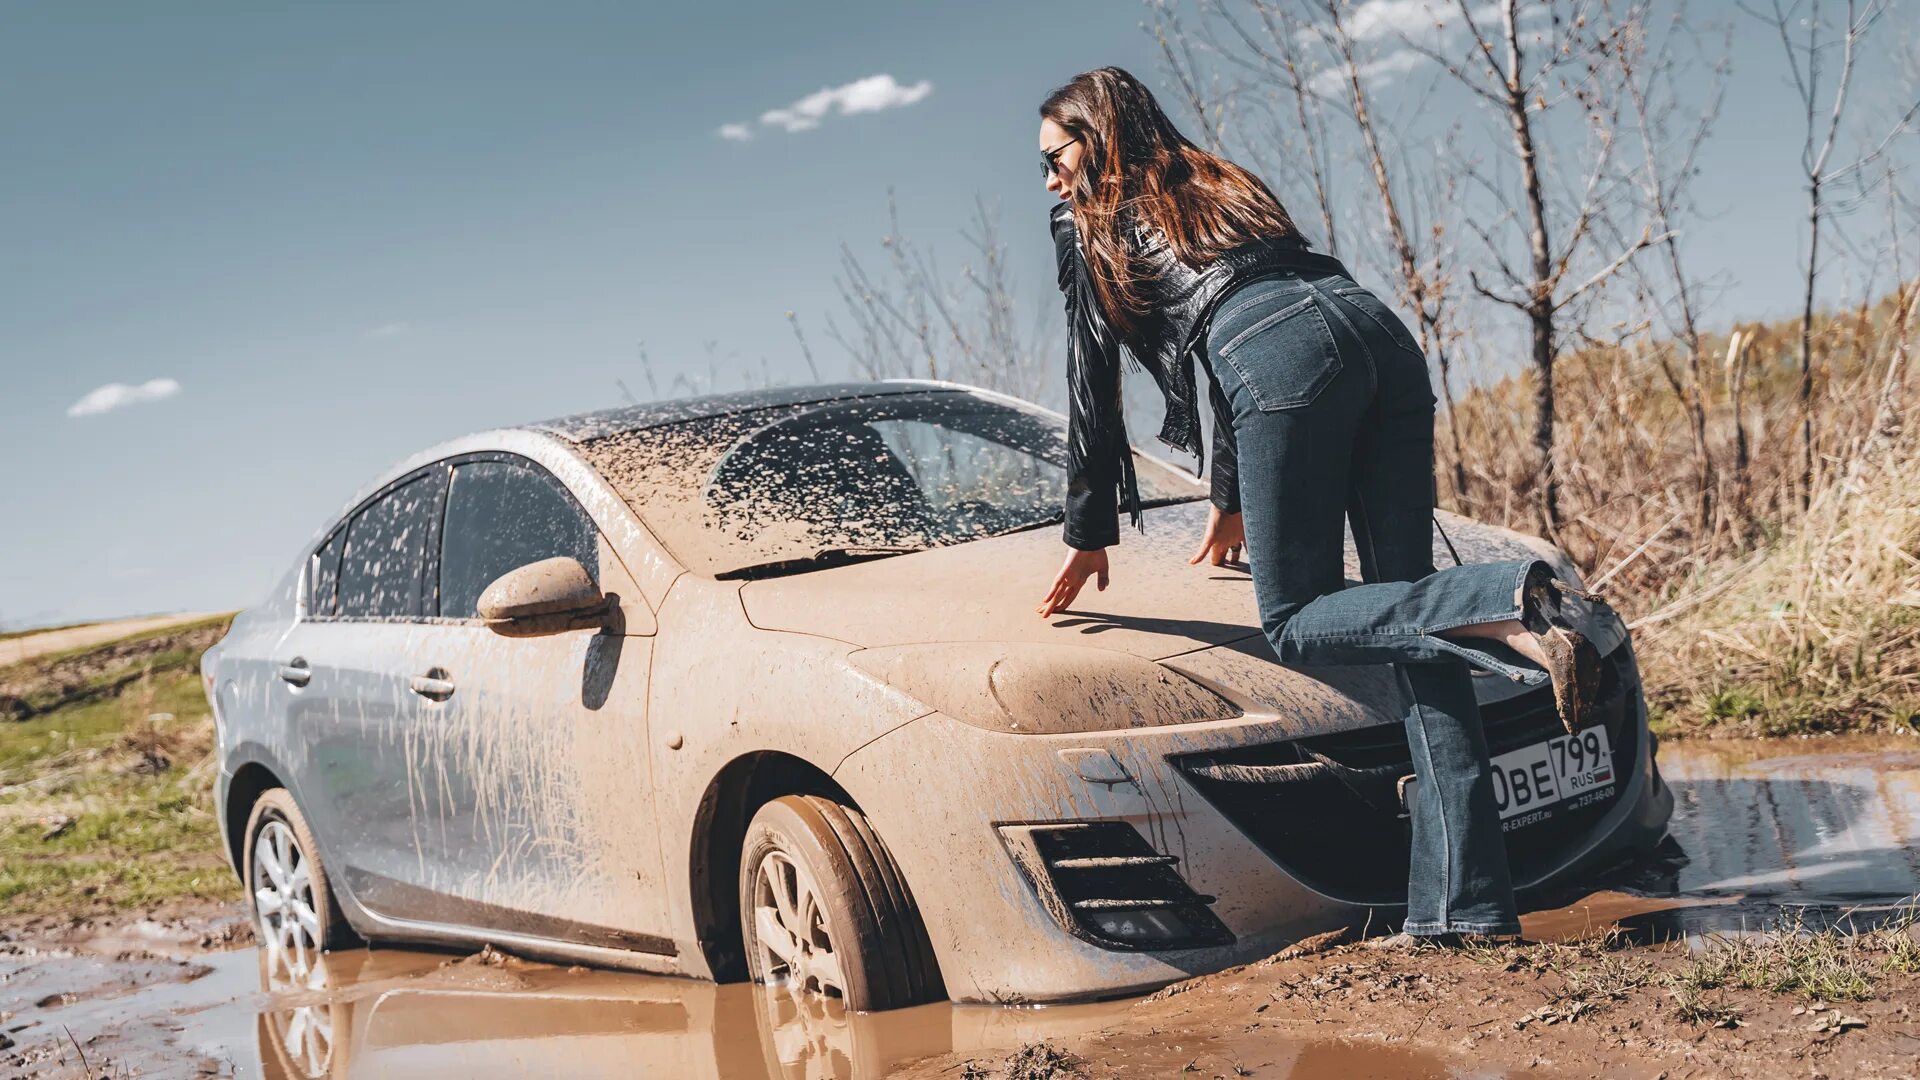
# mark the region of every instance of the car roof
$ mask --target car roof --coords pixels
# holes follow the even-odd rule
[[[890,380],[865,382],[847,382],[755,389],[625,406],[570,415],[525,425],[527,429],[553,435],[573,443],[687,421],[781,407],[925,392],[970,392],[973,388],[951,383],[922,380]]]

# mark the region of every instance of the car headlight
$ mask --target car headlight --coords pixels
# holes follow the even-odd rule
[[[850,655],[849,662],[857,669],[965,723],[990,730],[1028,734],[1055,734],[1117,730],[1232,718],[1243,714],[1236,705],[1196,682],[1144,658],[1121,652],[1080,646],[1001,643],[941,643],[866,649]]]

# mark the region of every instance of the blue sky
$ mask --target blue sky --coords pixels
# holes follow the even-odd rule
[[[1155,45],[1139,28],[1145,10],[1124,0],[878,4],[468,3],[8,4],[0,29],[0,450],[7,462],[0,544],[0,624],[12,626],[163,610],[233,608],[254,601],[355,489],[396,458],[460,432],[619,403],[616,377],[644,394],[635,343],[645,340],[661,377],[706,371],[705,342],[741,366],[789,380],[802,370],[783,312],[794,309],[815,328],[834,306],[838,244],[873,251],[894,188],[907,231],[953,256],[976,193],[997,204],[1022,281],[1054,303],[1034,140],[1038,99],[1077,70],[1114,62],[1158,82]],[[1780,136],[1785,95],[1765,35],[1741,29],[1726,119],[1704,162],[1709,213],[1694,240],[1703,267],[1725,274],[1714,322],[1791,310],[1798,221],[1797,140]],[[884,74],[862,101],[898,103],[791,132],[756,119],[821,90]],[[69,416],[87,394],[108,384],[149,385],[148,400]],[[829,373],[842,363],[816,328],[812,343]],[[749,125],[746,141],[717,134],[729,122]]]

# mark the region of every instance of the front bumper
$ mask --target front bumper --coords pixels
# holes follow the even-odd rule
[[[1211,793],[1190,766],[1312,740],[1324,747],[1370,748],[1379,775],[1388,773],[1396,725],[1304,734],[1299,717],[1254,713],[1235,719],[1111,733],[1032,735],[986,731],[936,713],[897,729],[852,754],[834,775],[861,806],[895,857],[923,916],[950,995],[961,1002],[1040,1003],[1125,995],[1264,957],[1287,944],[1383,909],[1384,920],[1403,899],[1408,862],[1404,823],[1391,808],[1313,815],[1333,857],[1311,862],[1281,841],[1275,815],[1314,809],[1307,792],[1267,793],[1246,804]],[[1009,832],[1039,823],[1124,822],[1131,826],[1231,936],[1222,943],[1170,950],[1119,948],[1080,927],[1008,843]],[[1513,850],[1517,886],[1542,887],[1651,847],[1663,837],[1673,798],[1653,768],[1639,683],[1628,646],[1617,651],[1619,706],[1614,744],[1620,788],[1613,798],[1573,811],[1552,835],[1538,831]],[[1485,707],[1506,741],[1531,739],[1533,694]]]

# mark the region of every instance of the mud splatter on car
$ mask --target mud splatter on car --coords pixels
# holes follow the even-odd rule
[[[1062,418],[1019,401],[951,384],[901,382],[794,388],[616,409],[465,437],[427,450],[385,474],[319,532],[265,602],[244,613],[202,663],[219,723],[219,819],[269,946],[304,956],[358,939],[470,945],[489,941],[528,956],[714,979],[780,982],[871,1010],[929,1001],[1052,1002],[1130,993],[1249,960],[1337,924],[1390,917],[1405,882],[1408,755],[1391,682],[1379,670],[1283,667],[1266,650],[1244,569],[1185,565],[1206,493],[1191,476],[1139,455],[1147,530],[1113,552],[1114,587],[1050,623],[1032,616],[1032,594],[1056,563],[1065,460]],[[1560,732],[1547,691],[1477,679],[1494,753],[1526,757],[1531,782],[1508,805],[1509,849],[1522,885],[1553,882],[1656,843],[1672,801],[1654,766],[1632,648],[1615,613],[1597,603],[1580,609],[1584,630],[1608,655],[1608,681],[1580,776],[1537,778]],[[1444,515],[1436,558],[1563,557],[1537,540]]]

